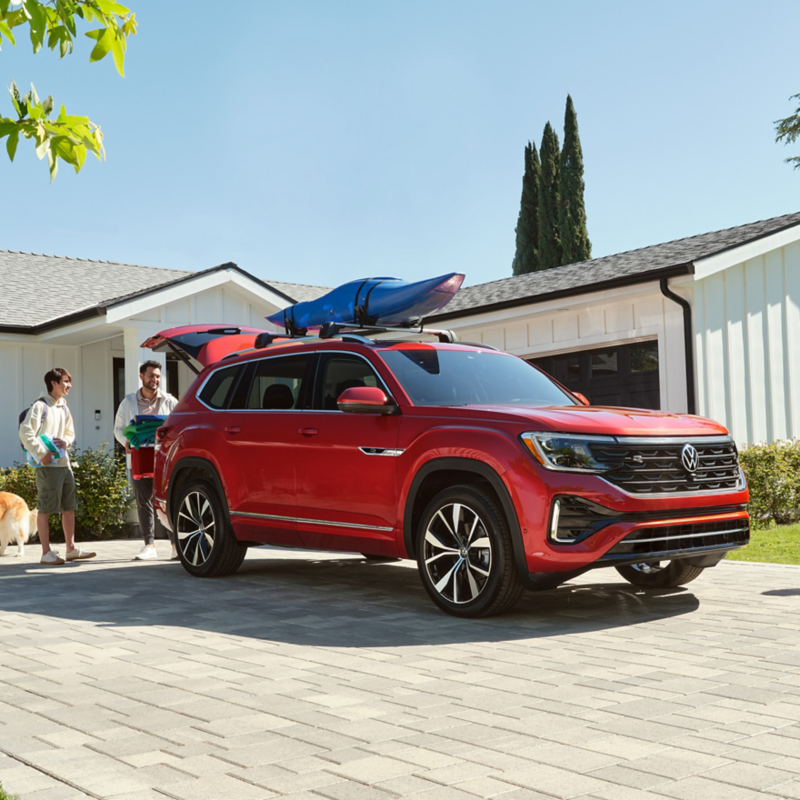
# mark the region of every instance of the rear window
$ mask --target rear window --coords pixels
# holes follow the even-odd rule
[[[440,350],[432,349],[410,349],[384,350],[379,353],[415,405],[458,406],[478,404],[528,406],[576,405],[576,401],[541,372],[523,360],[503,353],[474,350]]]

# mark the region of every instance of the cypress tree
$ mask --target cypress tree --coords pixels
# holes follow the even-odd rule
[[[544,129],[541,147],[541,176],[539,184],[539,198],[538,219],[539,223],[538,250],[538,267],[540,271],[562,265],[562,251],[558,228],[558,198],[559,146],[558,137],[548,121]]]
[[[538,153],[534,143],[529,142],[525,149],[525,167],[522,190],[520,208],[516,230],[516,250],[512,266],[513,275],[518,275],[536,271],[538,267],[538,219],[539,185],[541,170]]]
[[[569,264],[591,259],[591,245],[588,235],[584,199],[583,156],[578,131],[577,117],[571,96],[567,96],[564,127],[564,145],[561,151],[558,178],[558,229],[562,251],[562,264]]]

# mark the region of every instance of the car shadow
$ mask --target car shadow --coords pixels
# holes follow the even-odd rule
[[[777,596],[781,597],[792,596],[800,596],[800,588],[789,588],[785,589],[778,589],[765,591],[760,594],[767,596]]]
[[[598,571],[596,582],[583,577],[580,582],[541,592],[525,592],[509,614],[477,620],[458,619],[441,613],[428,599],[412,562],[375,563],[358,557],[321,555],[308,551],[285,554],[261,548],[252,552],[235,576],[205,580],[192,577],[176,562],[103,561],[44,568],[38,564],[4,564],[0,579],[0,614],[27,613],[53,618],[84,620],[107,626],[171,626],[294,644],[360,648],[518,640],[611,629],[692,613],[700,604],[693,593],[684,589],[646,591],[608,579],[617,574],[611,570]]]

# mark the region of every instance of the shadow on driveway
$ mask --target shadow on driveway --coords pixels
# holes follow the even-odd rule
[[[238,574],[227,578],[206,580],[190,577],[177,562],[96,561],[54,568],[4,559],[0,576],[0,614],[28,613],[54,618],[79,619],[110,626],[173,626],[300,645],[340,647],[384,647],[520,640],[610,629],[688,614],[700,605],[692,592],[682,589],[644,592],[622,581],[614,582],[616,571],[598,571],[596,583],[567,584],[549,592],[525,592],[510,614],[479,620],[460,620],[443,614],[431,604],[412,562],[373,563],[357,557],[323,557],[308,551],[287,553],[261,548],[251,551]]]

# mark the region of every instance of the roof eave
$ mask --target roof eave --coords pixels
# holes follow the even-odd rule
[[[633,285],[660,281],[660,279],[692,274],[694,270],[694,262],[685,263],[651,271],[645,274],[641,273],[620,277],[572,288],[555,291],[537,295],[530,295],[505,301],[449,312],[433,315],[425,318],[426,324],[497,311],[527,305],[532,305],[549,301]]]

